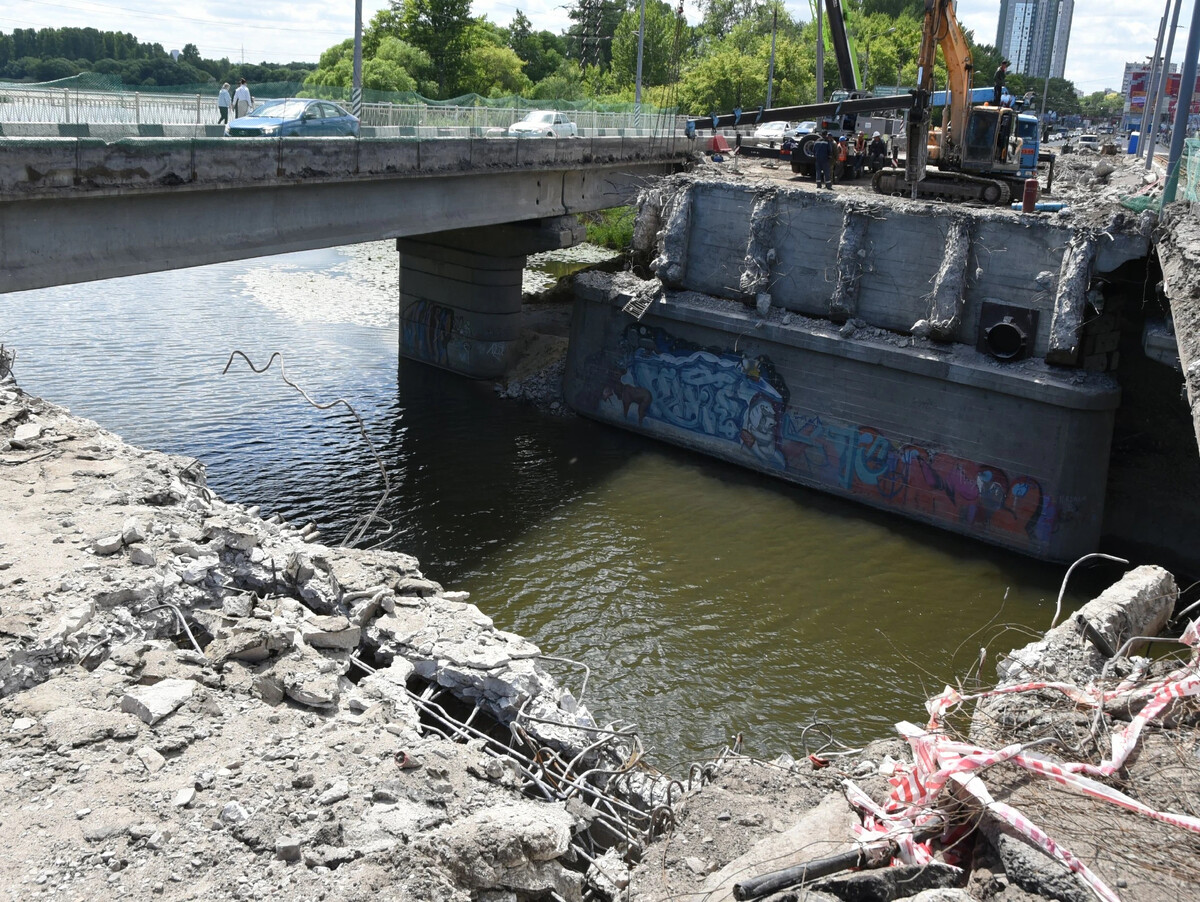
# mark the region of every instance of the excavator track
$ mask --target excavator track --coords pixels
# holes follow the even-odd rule
[[[1011,197],[1010,188],[1006,181],[929,169],[924,180],[917,183],[918,188],[916,198],[921,199],[938,199],[957,202],[970,201],[999,206],[1009,204]],[[903,169],[886,168],[873,175],[872,185],[875,193],[912,198],[912,186],[906,179]]]

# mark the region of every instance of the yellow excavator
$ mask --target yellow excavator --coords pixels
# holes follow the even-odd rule
[[[925,0],[922,39],[918,61],[918,79],[906,130],[907,144],[905,168],[880,170],[873,178],[874,191],[882,194],[963,201],[974,200],[989,204],[1005,204],[1014,196],[1020,197],[1022,139],[1017,135],[1018,113],[1010,108],[988,104],[972,105],[972,55],[956,18],[952,0]],[[931,106],[935,53],[940,47],[948,70],[947,97],[941,127],[931,128]]]

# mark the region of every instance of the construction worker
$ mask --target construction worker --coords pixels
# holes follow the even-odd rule
[[[845,179],[850,165],[850,156],[848,138],[844,135],[839,138],[836,153],[836,164],[834,167],[834,175],[837,180],[841,181]]]
[[[831,161],[831,147],[828,131],[822,131],[820,139],[814,142],[812,147],[814,162],[814,170],[815,180],[818,188],[824,187],[832,190]]]

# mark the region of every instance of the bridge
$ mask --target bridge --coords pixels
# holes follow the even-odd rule
[[[402,352],[472,376],[492,379],[507,368],[518,335],[521,274],[527,254],[578,243],[583,235],[575,215],[630,203],[648,178],[675,170],[687,154],[687,140],[669,137],[374,139],[188,139],[140,138],[108,143],[92,138],[0,139],[0,293],[395,237],[401,254]]]

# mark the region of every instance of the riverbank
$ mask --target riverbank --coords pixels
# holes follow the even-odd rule
[[[10,379],[0,389],[0,696],[3,753],[0,757],[0,814],[10,842],[0,873],[6,898],[235,899],[239,898],[360,899],[385,891],[393,899],[581,898],[586,866],[580,864],[596,825],[636,825],[638,814],[600,812],[605,794],[586,787],[563,793],[582,765],[615,768],[636,750],[636,740],[606,730],[599,741],[589,712],[547,672],[537,647],[498,628],[460,593],[423,577],[414,557],[318,545],[310,529],[260,519],[253,508],[224,502],[208,491],[199,462],[131,447],[95,424],[20,391]],[[624,795],[654,801],[656,779],[631,766]]]
[[[259,519],[254,510],[212,496],[196,461],[133,448],[96,425],[22,392],[10,381],[0,385],[0,506],[7,514],[0,540],[0,815],[9,831],[11,853],[0,861],[0,881],[11,898],[241,899],[284,893],[296,899],[530,900],[727,898],[732,883],[847,847],[856,818],[843,798],[847,778],[883,806],[915,765],[905,742],[891,738],[843,756],[818,725],[803,731],[796,754],[768,761],[742,756],[736,742],[713,761],[673,776],[635,767],[641,749],[630,735],[613,740],[548,672],[537,647],[499,629],[463,596],[423,577],[416,560],[404,554],[332,548],[314,541],[311,530]],[[1190,899],[1200,868],[1192,833],[1142,818],[1119,822],[1123,843],[1116,851],[1089,824],[1118,825],[1107,807],[1080,809],[1008,765],[988,768],[986,784],[1062,841],[1124,899]],[[1088,898],[1088,891],[1021,843],[984,830],[957,844],[956,870],[919,862],[917,872],[947,889],[925,900]],[[1200,818],[1196,709],[1185,702],[1153,718],[1141,750],[1108,781],[1155,809]],[[941,696],[946,724],[983,749],[1059,735],[1088,749],[1090,715],[1041,689],[1020,694],[1016,710],[981,704],[971,722],[955,695]],[[1179,663],[1135,659],[1129,673],[1080,644],[1074,617],[1036,646],[1003,659],[1008,681],[1122,679],[1126,688],[1152,685]],[[1116,592],[1080,612],[1110,645],[1161,626],[1178,596],[1170,575],[1156,568],[1138,568]],[[895,899],[925,884],[894,868],[824,885],[806,899],[868,898],[860,883],[883,880]],[[630,872],[615,853],[599,858],[615,822],[625,828],[639,864]],[[580,788],[586,770],[628,772],[610,794]],[[533,747],[506,750],[490,724]],[[1094,735],[1089,760],[1106,760],[1104,731]],[[959,692],[991,683],[980,673],[968,674]]]

